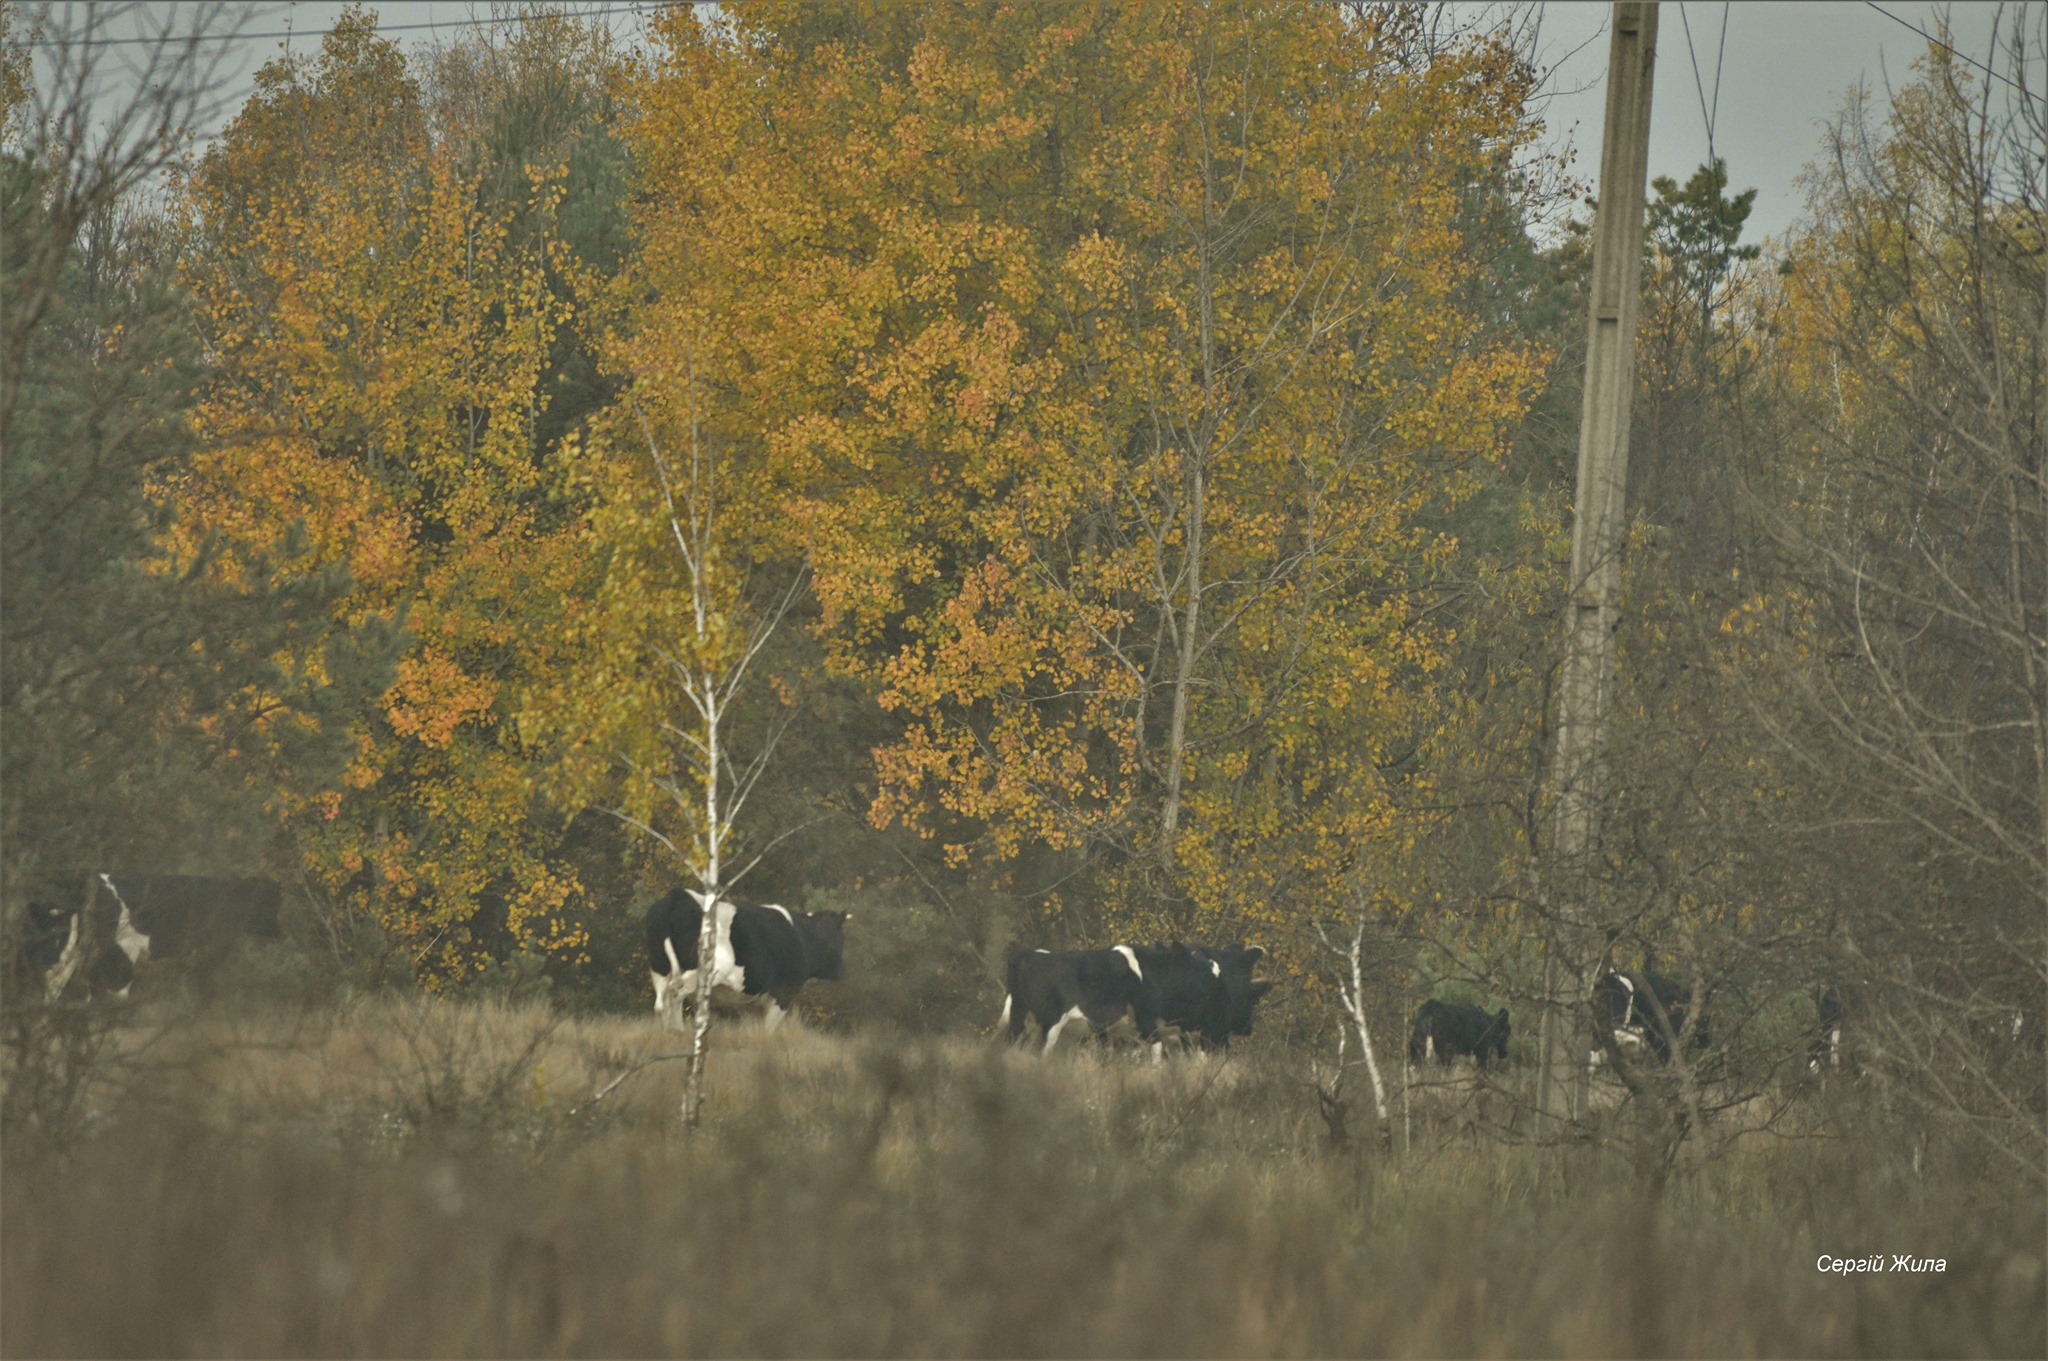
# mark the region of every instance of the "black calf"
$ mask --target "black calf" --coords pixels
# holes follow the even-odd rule
[[[1478,1006],[1447,1003],[1432,998],[1424,1002],[1414,1017],[1409,1046],[1410,1062],[1419,1064],[1431,1059],[1447,1067],[1458,1055],[1471,1055],[1483,1069],[1491,1056],[1506,1062],[1510,1032],[1509,1012],[1504,1008],[1491,1015]]]

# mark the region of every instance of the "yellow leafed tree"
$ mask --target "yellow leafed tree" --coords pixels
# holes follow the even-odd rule
[[[688,10],[669,12],[631,93],[644,184],[634,322],[619,359],[649,391],[674,390],[687,352],[716,438],[745,469],[761,512],[753,552],[806,557],[833,660],[874,684],[901,733],[879,751],[875,822],[907,821],[945,840],[955,861],[1039,851],[1092,867],[1097,897],[1120,922],[1186,930],[1270,919],[1291,904],[1328,900],[1362,864],[1402,846],[1389,788],[1429,716],[1445,638],[1424,609],[1428,587],[1458,547],[1438,526],[1521,412],[1542,355],[1489,340],[1462,300],[1472,281],[1461,233],[1476,187],[1499,174],[1529,131],[1521,105],[1531,74],[1509,49],[1483,39],[1428,45],[1417,11],[1274,4],[1035,7],[736,6],[707,31]]]
[[[271,62],[237,121],[194,169],[183,190],[192,243],[186,268],[216,364],[198,416],[207,451],[182,495],[180,532],[192,548],[210,534],[232,546],[225,565],[302,525],[324,561],[346,563],[356,583],[346,607],[353,615],[404,618],[413,640],[369,725],[343,790],[286,812],[310,873],[344,909],[375,918],[431,977],[459,978],[508,948],[574,959],[583,943],[576,874],[555,854],[561,823],[535,800],[531,765],[500,724],[523,685],[558,662],[563,620],[581,573],[561,502],[556,451],[543,432],[585,267],[559,233],[566,162],[548,157],[513,166],[520,183],[488,193],[479,132],[434,105],[396,47],[376,35],[373,20],[350,11],[313,59]]]

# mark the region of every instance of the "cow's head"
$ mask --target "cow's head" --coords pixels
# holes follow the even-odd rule
[[[1240,945],[1210,949],[1204,952],[1219,964],[1228,999],[1229,1033],[1233,1035],[1251,1035],[1256,1005],[1272,986],[1270,982],[1254,979],[1257,963],[1266,956],[1262,947]]]
[[[1509,1012],[1503,1007],[1493,1016],[1482,1041],[1480,1058],[1484,1058],[1489,1052],[1495,1055],[1503,1062],[1507,1061],[1511,1026]]]
[[[39,971],[45,971],[54,966],[62,954],[68,941],[77,931],[78,914],[58,907],[45,901],[37,900],[29,903],[24,917],[20,944],[24,960]]]
[[[844,969],[843,949],[845,923],[850,920],[850,913],[828,912],[804,913],[802,935],[811,977],[826,981],[837,981],[843,977]]]

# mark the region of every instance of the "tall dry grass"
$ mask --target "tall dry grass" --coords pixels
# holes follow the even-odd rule
[[[1913,1164],[1855,1131],[1853,1109],[1821,1107],[1649,1193],[1621,1142],[1555,1150],[1509,1142],[1472,1083],[1417,1093],[1402,1151],[1332,1145],[1302,1058],[1272,1043],[1162,1067],[1084,1049],[1043,1061],[990,1042],[728,1029],[719,1034],[705,1126],[692,1138],[674,1128],[682,1065],[658,1061],[592,1101],[622,1070],[682,1047],[649,1018],[561,1019],[537,1007],[377,999],[322,1013],[214,1015],[152,1030],[139,1018],[157,1077],[104,1093],[70,1143],[0,1148],[0,1352],[23,1356],[1060,1355],[2033,1355],[2048,1328],[2042,1197],[1932,1149]],[[1843,1279],[1814,1269],[1818,1254],[1939,1256],[1945,1273]]]

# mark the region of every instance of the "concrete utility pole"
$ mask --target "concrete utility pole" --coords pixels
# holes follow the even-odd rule
[[[1645,226],[1644,201],[1657,19],[1656,0],[1623,0],[1613,6],[1608,87],[1594,234],[1588,351],[1583,400],[1571,577],[1552,776],[1553,838],[1545,890],[1551,912],[1540,1036],[1539,1107],[1553,1129],[1585,1109],[1585,1006],[1603,945],[1594,912],[1592,874],[1614,661],[1621,551],[1626,537],[1625,494],[1640,268]]]

